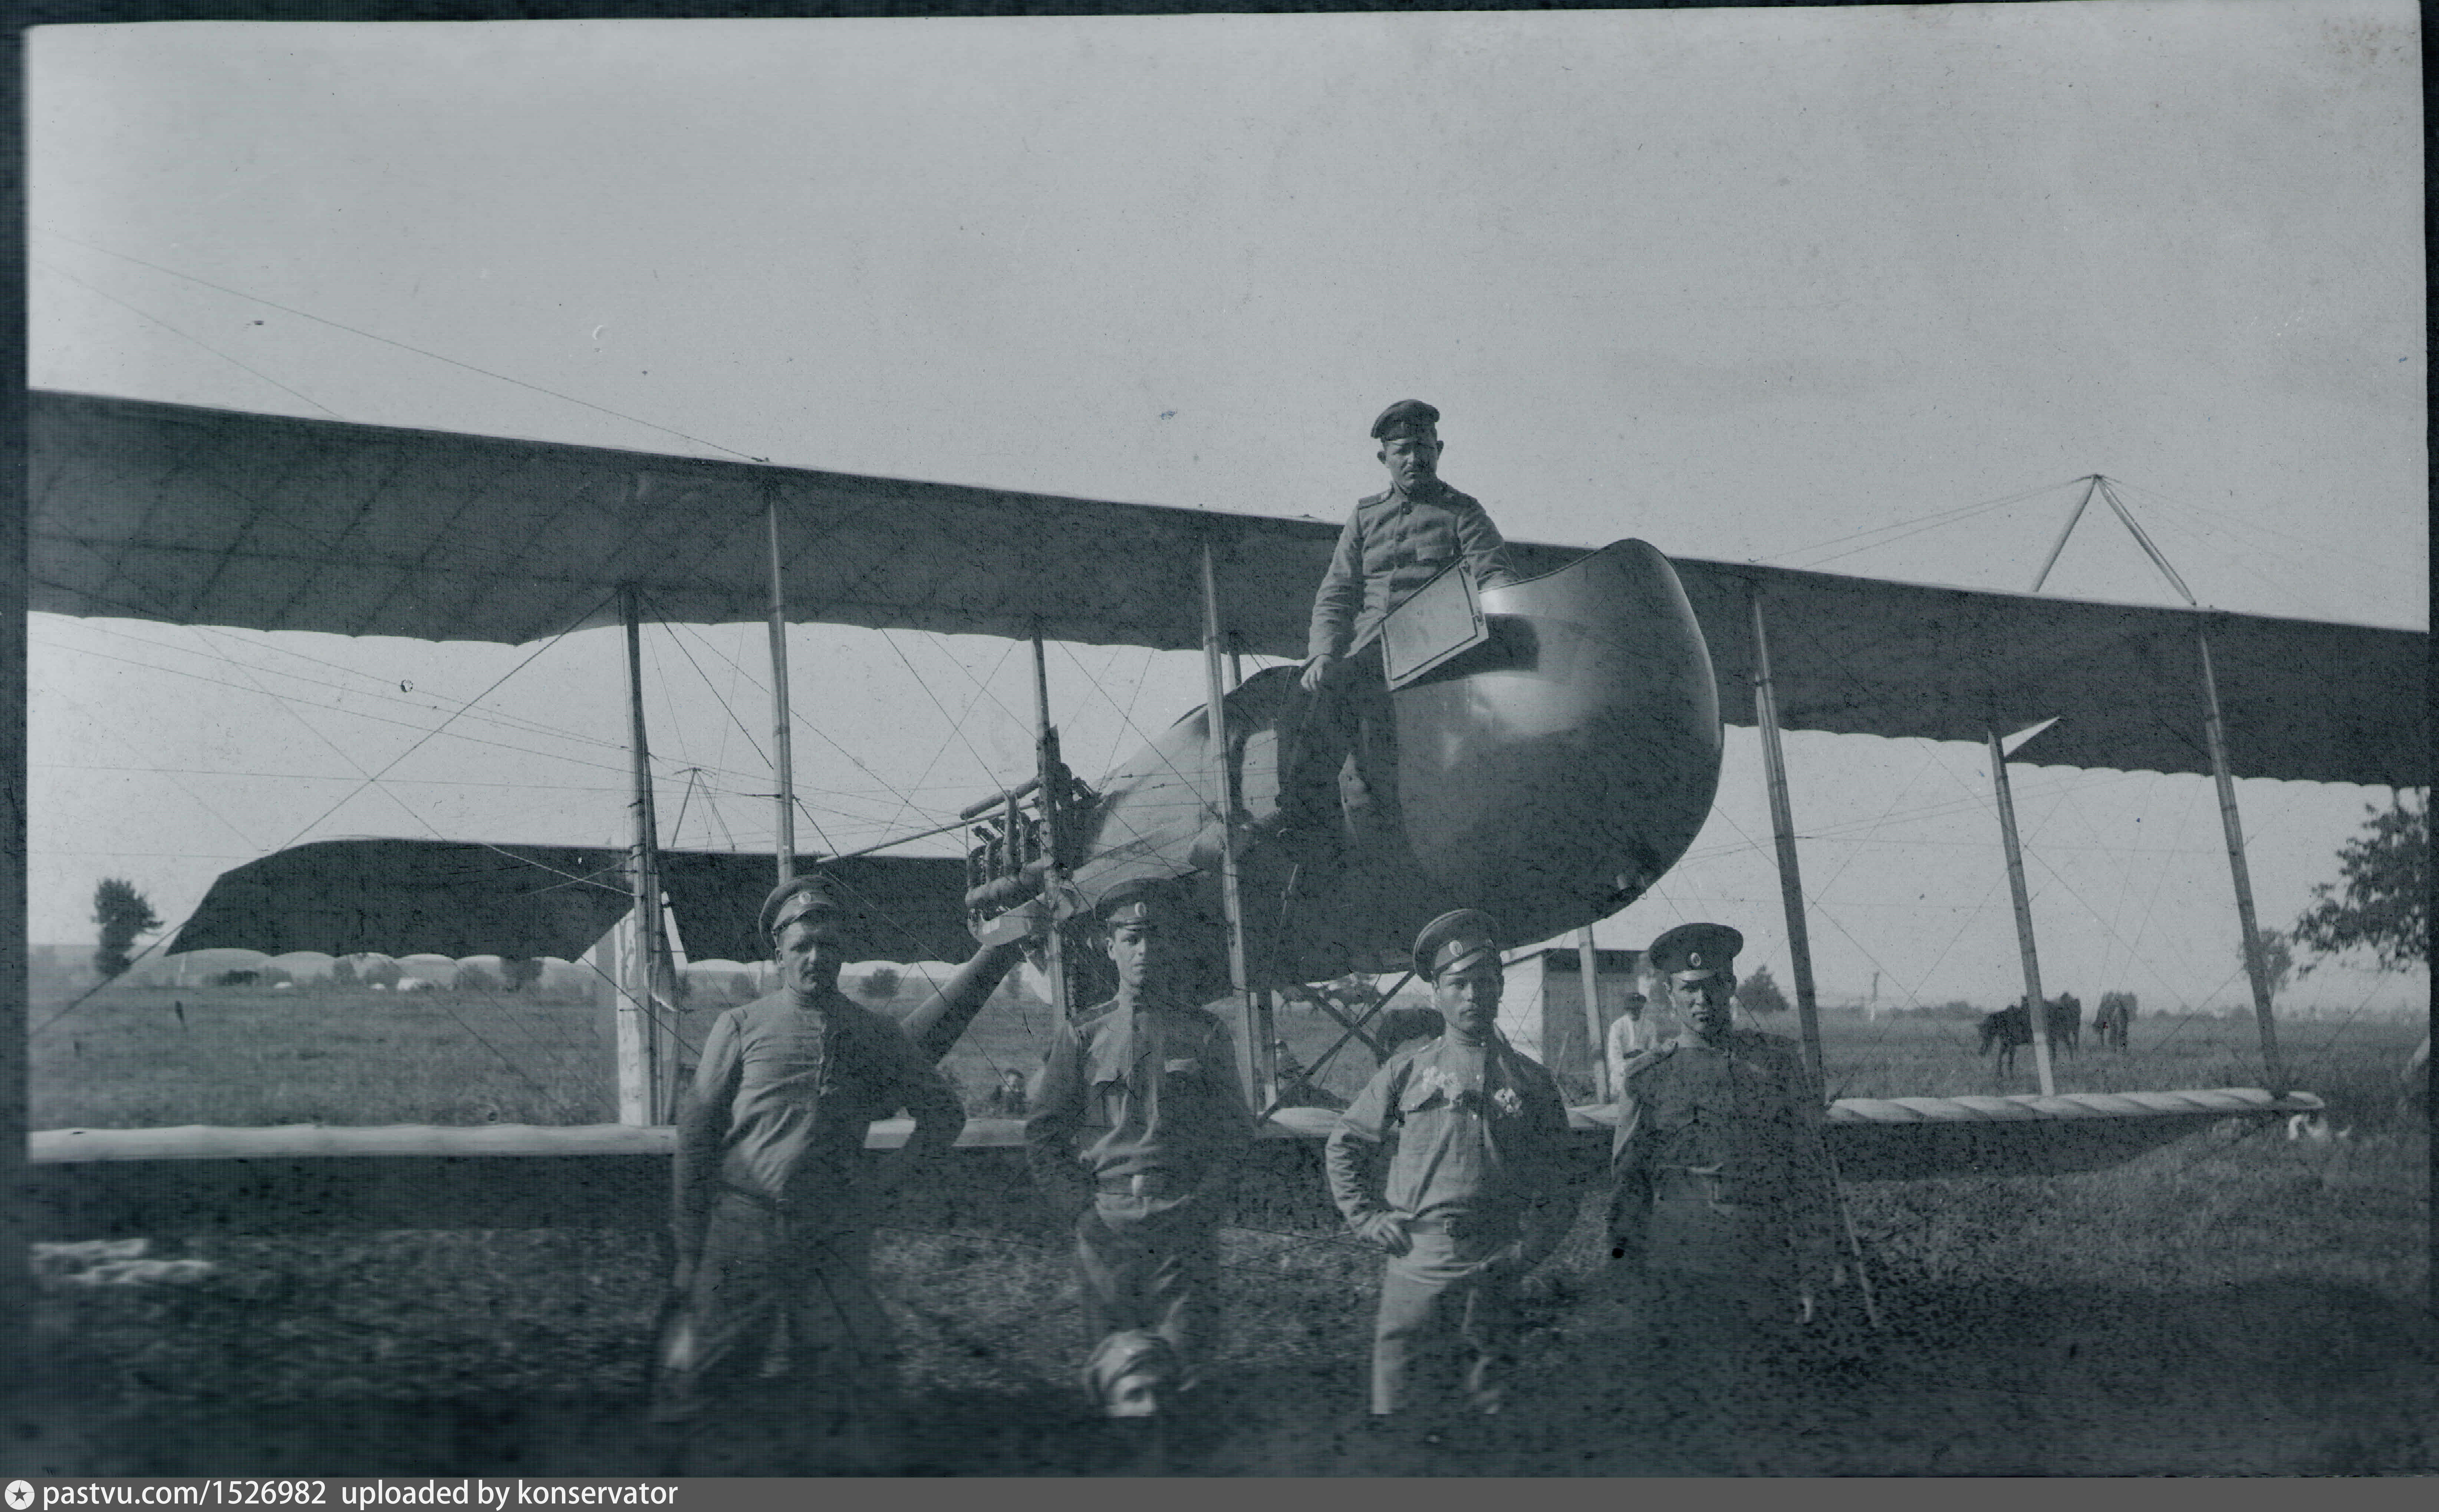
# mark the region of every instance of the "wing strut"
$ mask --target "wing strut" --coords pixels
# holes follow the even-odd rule
[[[2005,770],[2006,756],[1998,732],[1990,731],[1987,741],[2026,990],[2028,1022],[2040,1092],[2046,1097],[2056,1094],[2047,1028],[2047,1010],[2041,988],[2032,920],[2011,791]]]
[[[1596,1095],[1604,1104],[1616,1101],[1616,1090],[1611,1087],[1593,931],[1590,924],[1576,931],[1579,964],[1579,979]]]
[[[2243,954],[2254,1007],[2268,1090],[2275,1097],[2290,1090],[2277,1041],[2269,978],[2249,876],[2243,835],[2227,754],[2226,739],[2207,633],[2196,631],[2206,703],[2206,734],[2229,856],[2242,937]]]
[[[1058,734],[1050,720],[1043,636],[1037,619],[1031,637],[1037,712],[1037,777],[1042,818],[1042,854],[1048,861],[1041,893],[1046,909],[1063,894],[1065,840],[1062,832],[1060,762]],[[1046,935],[1044,967],[1049,980],[1054,1023],[1062,1028],[1071,1023],[1070,987],[1064,965],[1063,930],[1054,924]],[[1019,832],[1014,792],[1006,795],[1011,848]]]
[[[1267,1107],[1276,1093],[1267,994],[1257,995],[1250,989],[1237,846],[1237,815],[1239,808],[1228,733],[1222,668],[1222,640],[1213,547],[1207,533],[1201,543],[1200,561],[1207,702],[1205,737],[1221,861],[1222,899],[1227,935],[1232,992],[1243,1013],[1247,1092],[1257,1107]]]
[[[773,672],[774,762],[776,778],[776,882],[784,883],[791,880],[795,850],[793,813],[792,738],[784,595],[778,516],[778,490],[775,481],[767,481],[764,486],[770,558],[770,649]]]
[[[632,582],[621,586],[619,596],[628,654],[632,762],[634,787],[635,838],[630,858],[633,905],[627,922],[632,943],[620,988],[616,1024],[619,1122],[634,1126],[669,1123],[674,1106],[675,1061],[666,949],[660,926],[661,899],[657,833],[641,686],[639,591]]]
[[[1764,613],[1758,585],[1748,583],[1754,658],[1754,684],[1756,721],[1761,737],[1784,912],[1786,916],[1805,1061],[1824,1097],[1827,1085],[1808,935],[1774,691],[1770,667]]]

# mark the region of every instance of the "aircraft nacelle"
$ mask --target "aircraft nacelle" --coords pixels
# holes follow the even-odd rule
[[[1646,892],[1691,846],[1716,794],[1723,740],[1715,680],[1703,635],[1670,563],[1648,543],[1626,540],[1535,578],[1481,592],[1488,637],[1392,692],[1403,833],[1347,831],[1322,860],[1280,831],[1280,748],[1310,706],[1292,667],[1271,667],[1227,695],[1228,759],[1237,778],[1239,883],[1253,987],[1273,987],[1399,966],[1423,922],[1454,907],[1486,908],[1516,943],[1549,937],[1612,914]],[[1087,900],[1121,879],[1145,874],[1188,879],[1214,931],[1201,954],[1214,997],[1227,989],[1215,774],[1201,709],[1163,731],[1098,786],[1096,799],[1067,821],[1076,826],[1075,893]]]

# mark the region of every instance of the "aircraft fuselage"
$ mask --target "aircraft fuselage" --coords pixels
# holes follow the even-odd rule
[[[1481,592],[1489,638],[1392,693],[1403,837],[1348,832],[1333,863],[1320,866],[1278,832],[1280,733],[1307,709],[1291,667],[1272,667],[1227,695],[1227,724],[1239,800],[1238,861],[1254,985],[1272,986],[1395,967],[1423,921],[1454,907],[1487,909],[1514,944],[1545,938],[1611,915],[1646,892],[1690,847],[1716,793],[1723,740],[1715,682],[1704,639],[1671,566],[1648,543],[1626,540],[1541,577]],[[1138,872],[1191,879],[1219,920],[1219,836],[1203,710],[1197,709],[1153,738],[1105,780],[1085,823],[1075,882],[1084,898]]]

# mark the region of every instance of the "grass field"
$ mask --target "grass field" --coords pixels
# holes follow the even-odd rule
[[[2297,1082],[2328,1097],[2344,1139],[2288,1141],[2283,1129],[2222,1127],[2109,1171],[2057,1179],[1859,1184],[1851,1195],[1891,1325],[1861,1357],[1708,1404],[1689,1403],[1618,1302],[1604,1296],[1592,1211],[1540,1278],[1524,1412],[1500,1439],[1387,1466],[1351,1449],[1379,1260],[1340,1235],[1223,1230],[1230,1331],[1211,1419],[1188,1468],[1218,1474],[1425,1469],[1441,1473],[2366,1473],[2439,1469],[2439,1411],[2429,1296],[2428,1130],[2394,1118],[2394,1071],[2421,1026],[2337,1019],[2287,1026]],[[498,1232],[257,1239],[156,1237],[153,1254],[211,1261],[201,1279],[150,1286],[79,1285],[72,1254],[48,1254],[32,1326],[53,1387],[32,1442],[44,1472],[631,1473],[650,1468],[637,1422],[659,1269],[649,1238],[622,1234]],[[35,1127],[184,1123],[590,1122],[609,1116],[608,1054],[597,1009],[476,997],[125,990],[101,994],[32,1041]],[[906,1343],[912,1424],[904,1468],[927,1473],[1095,1472],[1142,1468],[1135,1450],[1081,1413],[1074,1286],[1059,1248],[1041,1235],[886,1231],[879,1260]],[[1966,1022],[1828,1017],[1831,1080],[1849,1094],[1999,1091]],[[2065,1088],[2257,1084],[2247,1021],[2144,1019],[2130,1057],[2091,1050],[2060,1063]],[[996,1008],[958,1054],[973,1094],[992,1065],[1031,1065],[1041,1026]],[[1282,1029],[1308,1059],[1338,1031],[1291,1014]]]
[[[281,993],[238,988],[119,987],[101,992],[32,1038],[32,1128],[139,1127],[184,1124],[592,1123],[615,1117],[609,1015],[594,1005],[507,993],[440,992],[407,995],[323,987]],[[2002,1081],[1991,1058],[1976,1056],[1973,1023],[1919,1014],[1864,1017],[1834,1009],[1822,1016],[1833,1096],[1948,1095],[2037,1091],[2032,1053],[2021,1051],[2013,1076]],[[2085,1046],[2058,1057],[2056,1076],[2062,1092],[2262,1085],[2265,1076],[2251,1018],[2138,1018],[2127,1053]],[[2335,1123],[2380,1130],[2394,1115],[2395,1070],[2425,1029],[2419,1022],[2341,1015],[2284,1023],[2281,1044],[2295,1084],[2329,1099]],[[1045,1046],[1049,1011],[1038,1004],[995,1002],[944,1061],[975,1109],[1004,1069],[1033,1070]],[[1342,1036],[1338,1025],[1306,1009],[1280,1013],[1277,1029],[1308,1065]],[[1321,1084],[1350,1096],[1374,1067],[1368,1053],[1352,1045],[1322,1071]],[[718,1008],[690,1013],[686,1037],[699,1041]],[[65,1005],[35,1003],[32,1023],[41,1026]],[[1778,1014],[1762,1026],[1792,1035],[1792,1014]],[[911,993],[881,1007],[900,1014],[914,1006]]]

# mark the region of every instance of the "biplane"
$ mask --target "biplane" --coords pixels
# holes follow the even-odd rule
[[[582,1128],[45,1130],[30,1136],[37,1237],[166,1229],[651,1225],[661,1218],[677,1060],[659,922],[665,901],[698,953],[760,953],[736,935],[774,872],[832,865],[863,901],[871,955],[964,962],[919,1027],[943,1048],[1022,950],[1039,956],[1059,1012],[1090,987],[1074,923],[1094,889],[1134,868],[1188,880],[1209,902],[1208,984],[1240,1014],[1251,1085],[1268,1087],[1271,991],[1396,960],[1419,919],[1458,904],[1488,907],[1523,941],[1582,930],[1640,896],[1684,854],[1715,796],[1725,721],[1762,733],[1806,1053],[1818,1075],[1821,1053],[1780,729],[1986,743],[2014,863],[2003,735],[2033,727],[2042,763],[2216,776],[2247,941],[2254,935],[2232,777],[2418,786],[2428,782],[2424,632],[1947,588],[1669,557],[1633,540],[1593,549],[1511,543],[1522,582],[1441,597],[1390,654],[1405,834],[1392,853],[1347,833],[1321,856],[1277,833],[1281,742],[1298,713],[1290,667],[1228,679],[1236,656],[1296,657],[1336,527],[1280,519],[39,391],[29,395],[29,608],[43,612],[245,628],[524,643],[588,626],[626,625],[632,676],[641,602],[688,623],[770,622],[781,701],[787,621],[984,633],[1034,645],[1036,770],[963,812],[966,858],[798,857],[785,776],[788,709],[777,709],[780,842],[768,857],[660,851],[653,822],[640,698],[632,705],[638,837],[628,852],[418,841],[316,842],[224,875],[177,945],[575,955],[622,915],[638,933],[621,1006],[621,1125]],[[2287,1116],[2321,1104],[2286,1082],[2254,952],[2267,1087],[2056,1095],[2039,1040],[2040,1095],[1838,1100],[1828,1110],[1832,1151],[1849,1180],[2096,1169],[2228,1116]],[[1095,783],[1062,762],[1041,661],[1044,640],[1203,651],[1207,700]],[[1309,1170],[1325,1117],[1274,1109],[1250,1185],[1320,1187]],[[963,1139],[979,1190],[1016,1190],[1017,1128],[984,1118]],[[1598,1102],[1573,1111],[1589,1164],[1613,1114]],[[2030,1001],[2042,1002],[2016,867]]]

